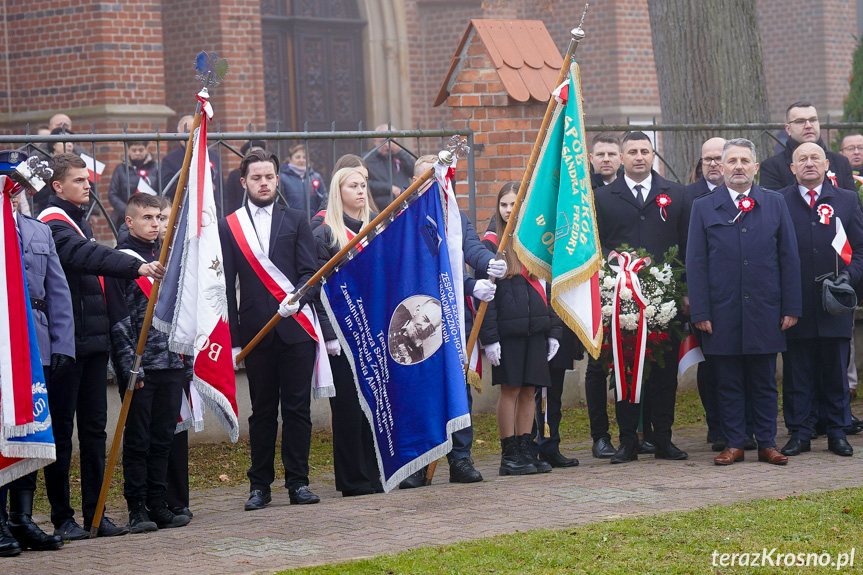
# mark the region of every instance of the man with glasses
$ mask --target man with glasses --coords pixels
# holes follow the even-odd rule
[[[779,190],[796,184],[796,180],[790,167],[793,162],[793,153],[800,144],[807,142],[815,143],[825,150],[830,169],[826,176],[834,186],[851,190],[856,189],[850,164],[846,157],[828,149],[821,138],[820,125],[816,109],[810,102],[799,101],[790,105],[786,111],[786,123],[785,127],[788,137],[785,149],[765,160],[761,165],[760,185],[766,189]]]

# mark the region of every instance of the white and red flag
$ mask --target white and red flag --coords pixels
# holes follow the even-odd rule
[[[193,138],[193,152],[188,179],[188,189],[153,319],[153,326],[169,335],[169,348],[174,352],[194,357],[194,376],[192,383],[203,401],[225,427],[232,441],[237,441],[239,432],[235,377],[232,361],[230,332],[228,322],[226,287],[221,247],[217,226],[217,214],[214,200],[212,176],[207,148],[207,122],[213,108],[206,101],[206,91],[197,95],[204,105],[200,125]]]
[[[685,338],[681,344],[679,352],[679,358],[678,373],[681,378],[689,368],[701,362],[706,361],[695,333],[689,333]]]
[[[835,217],[836,225],[836,234],[831,244],[839,256],[842,258],[846,265],[850,264],[852,257],[852,249],[845,232],[844,227],[839,217]]]
[[[145,177],[139,177],[138,186],[137,184],[136,193],[143,193],[149,195],[156,196],[157,192],[150,186]]]
[[[86,154],[81,153],[80,156],[85,163],[89,173],[89,180],[97,184],[105,168],[105,164]]]
[[[10,194],[16,192],[16,184],[4,176],[0,176],[0,187],[2,191],[2,211],[0,215],[0,273],[4,287],[0,288],[0,486],[53,462],[55,458],[55,448],[47,400],[47,389],[40,358],[18,235],[12,210]]]

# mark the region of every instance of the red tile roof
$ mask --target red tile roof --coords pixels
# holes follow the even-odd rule
[[[509,96],[519,102],[526,102],[532,98],[538,101],[547,101],[553,91],[563,60],[561,55],[544,25],[541,21],[526,20],[472,19],[469,24],[457,48],[449,70],[434,105],[438,106],[446,101],[449,95],[448,86],[452,76],[457,68],[472,29],[475,29],[487,51],[500,78]]]

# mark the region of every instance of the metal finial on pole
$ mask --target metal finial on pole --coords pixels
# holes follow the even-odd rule
[[[576,42],[580,42],[584,38],[585,34],[583,28],[583,26],[588,8],[590,3],[586,3],[583,11],[579,25],[575,28],[571,30],[571,34]]]

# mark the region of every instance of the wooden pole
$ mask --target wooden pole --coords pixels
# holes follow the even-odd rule
[[[502,259],[514,229],[527,188],[529,182],[531,178],[556,105],[556,101],[553,96],[549,100],[545,114],[517,194],[509,220],[503,233],[500,237],[496,259]],[[580,25],[571,31],[572,37],[555,85],[559,85],[563,82],[570,67],[570,63],[580,40],[584,38],[584,33]],[[477,311],[472,329],[467,343],[468,357],[476,344],[481,326],[488,306],[488,302],[482,301]],[[464,365],[465,372],[467,377],[470,366],[469,362]],[[495,278],[490,278],[491,282],[495,283]],[[571,93],[570,97],[577,97]],[[584,13],[582,19],[582,25],[584,20]]]
[[[315,285],[339,263],[348,253],[352,249],[379,225],[398,209],[412,194],[434,175],[434,168],[431,168],[415,181],[374,219],[352,239],[308,280],[301,288],[293,293],[290,302],[293,303],[300,299],[309,289]],[[276,313],[251,341],[242,350],[237,356],[235,363],[239,364],[281,320],[282,316]],[[337,189],[330,193],[338,193]]]
[[[151,290],[147,308],[139,337],[134,364],[130,375],[116,427],[104,474],[100,493],[90,532],[92,539],[97,536],[107,496],[122,440],[122,436],[137,378],[152,319],[161,281],[155,280]],[[165,235],[161,248],[159,263],[164,265],[167,259],[182,198],[188,175],[191,160],[195,130],[201,125],[201,112],[199,104],[199,109],[194,118],[186,148],[183,165],[179,176]]]

